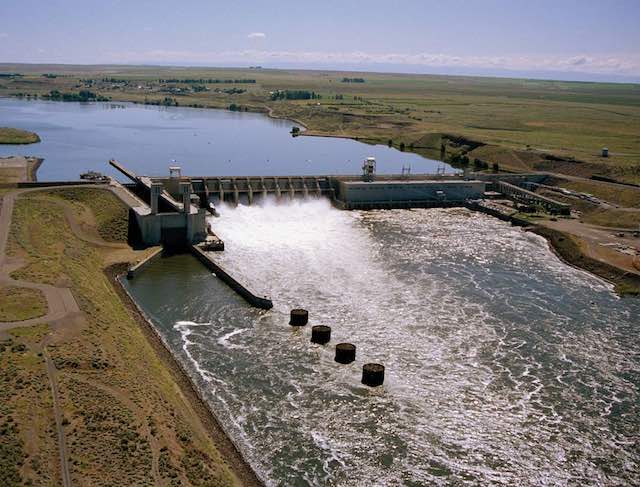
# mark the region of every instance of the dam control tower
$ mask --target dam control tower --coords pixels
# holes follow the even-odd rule
[[[362,172],[362,177],[363,181],[367,182],[371,182],[375,179],[376,165],[376,161],[375,157],[368,157],[363,161]]]

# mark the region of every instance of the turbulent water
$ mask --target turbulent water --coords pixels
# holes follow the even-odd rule
[[[609,286],[585,273],[560,263],[541,238],[485,216],[458,209],[339,212],[325,200],[223,209],[212,224],[227,246],[220,259],[233,274],[274,299],[274,309],[263,313],[250,308],[187,255],[160,260],[128,285],[191,372],[229,433],[260,476],[273,485],[431,485],[438,484],[603,485],[640,483],[639,423],[640,343],[638,336],[640,300],[616,298]],[[310,327],[300,330],[288,326],[288,311],[295,306],[309,309],[311,323],[332,326],[332,343],[323,347],[309,343]],[[373,389],[360,385],[362,363],[379,362],[386,366],[385,386]],[[357,362],[346,366],[333,362],[334,344],[345,340],[357,346]]]

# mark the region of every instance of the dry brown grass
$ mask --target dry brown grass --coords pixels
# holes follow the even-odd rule
[[[40,344],[48,329],[45,325],[11,331],[5,339],[0,338],[0,485],[6,486],[29,485],[56,485],[59,481],[59,460],[55,437],[55,424],[53,416],[51,395]]]
[[[164,365],[118,297],[103,271],[107,249],[100,249],[77,238],[69,230],[61,210],[69,201],[54,193],[35,192],[24,195],[16,201],[14,224],[10,237],[12,251],[21,254],[27,261],[27,267],[19,272],[21,277],[41,282],[64,282],[70,286],[84,315],[85,324],[78,328],[61,325],[50,339],[49,352],[56,365],[73,483],[79,485],[202,485],[202,464],[206,465],[206,485],[231,485],[237,482],[170,372]],[[31,423],[18,421],[12,435],[26,445],[33,435],[45,432],[51,437],[50,428],[35,431]],[[21,457],[25,465],[36,461],[16,439],[11,445],[13,457]],[[29,376],[33,371],[9,356],[12,366],[11,376]],[[51,402],[33,404],[33,417],[50,417]],[[39,469],[57,481],[57,469],[48,464]],[[7,394],[14,394],[18,385],[14,380],[1,389]],[[30,477],[20,467],[14,474],[23,481]],[[42,359],[28,363],[42,372]],[[77,195],[76,205],[84,205],[84,195]],[[193,458],[202,459],[194,463]]]

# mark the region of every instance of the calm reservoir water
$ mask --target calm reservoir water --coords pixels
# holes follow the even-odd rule
[[[119,177],[108,165],[107,161],[113,157],[140,174],[165,175],[174,158],[185,175],[238,175],[297,175],[360,174],[362,161],[369,156],[376,156],[379,173],[400,173],[403,166],[411,166],[412,173],[433,173],[443,163],[379,145],[373,146],[346,139],[310,137],[291,137],[289,132],[294,122],[272,119],[262,114],[242,113],[220,110],[148,106],[125,103],[68,103],[0,98],[0,125],[36,131],[42,139],[41,143],[24,146],[0,145],[0,156],[15,155],[32,155],[46,159],[38,172],[38,180],[77,179],[81,171],[94,170]],[[447,171],[454,171],[446,164]]]
[[[194,378],[231,436],[268,485],[410,486],[445,485],[640,485],[639,419],[640,351],[640,299],[618,299],[609,286],[588,274],[562,264],[550,251],[543,239],[486,216],[459,209],[340,212],[323,200],[220,209],[222,216],[211,223],[226,243],[226,252],[217,256],[233,274],[273,298],[274,308],[268,312],[253,310],[189,255],[160,259],[134,280],[125,283]],[[300,330],[288,326],[289,309],[301,306],[310,310],[311,323],[332,325],[332,341],[327,347],[310,344],[310,325]],[[388,368],[384,386],[373,390],[360,385],[361,367],[366,362],[381,362]],[[357,362],[345,366],[333,362],[334,345],[342,340],[357,344]]]

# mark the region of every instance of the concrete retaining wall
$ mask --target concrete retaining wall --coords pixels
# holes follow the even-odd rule
[[[247,288],[246,286],[240,283],[228,273],[218,264],[211,259],[208,255],[197,246],[193,245],[189,247],[193,255],[209,269],[220,279],[247,301],[250,304],[255,307],[263,309],[271,309],[273,305],[272,301],[266,297],[262,297],[258,296]]]
[[[23,182],[17,183],[17,188],[31,188],[44,187],[42,188],[57,186],[76,186],[85,185],[89,186],[96,185],[104,185],[105,182],[81,180],[77,181],[57,181],[35,182]]]
[[[161,256],[163,252],[163,248],[159,248],[146,258],[141,261],[128,269],[127,275],[127,279],[131,279],[135,277],[138,273],[148,266],[150,263],[154,261]]]

